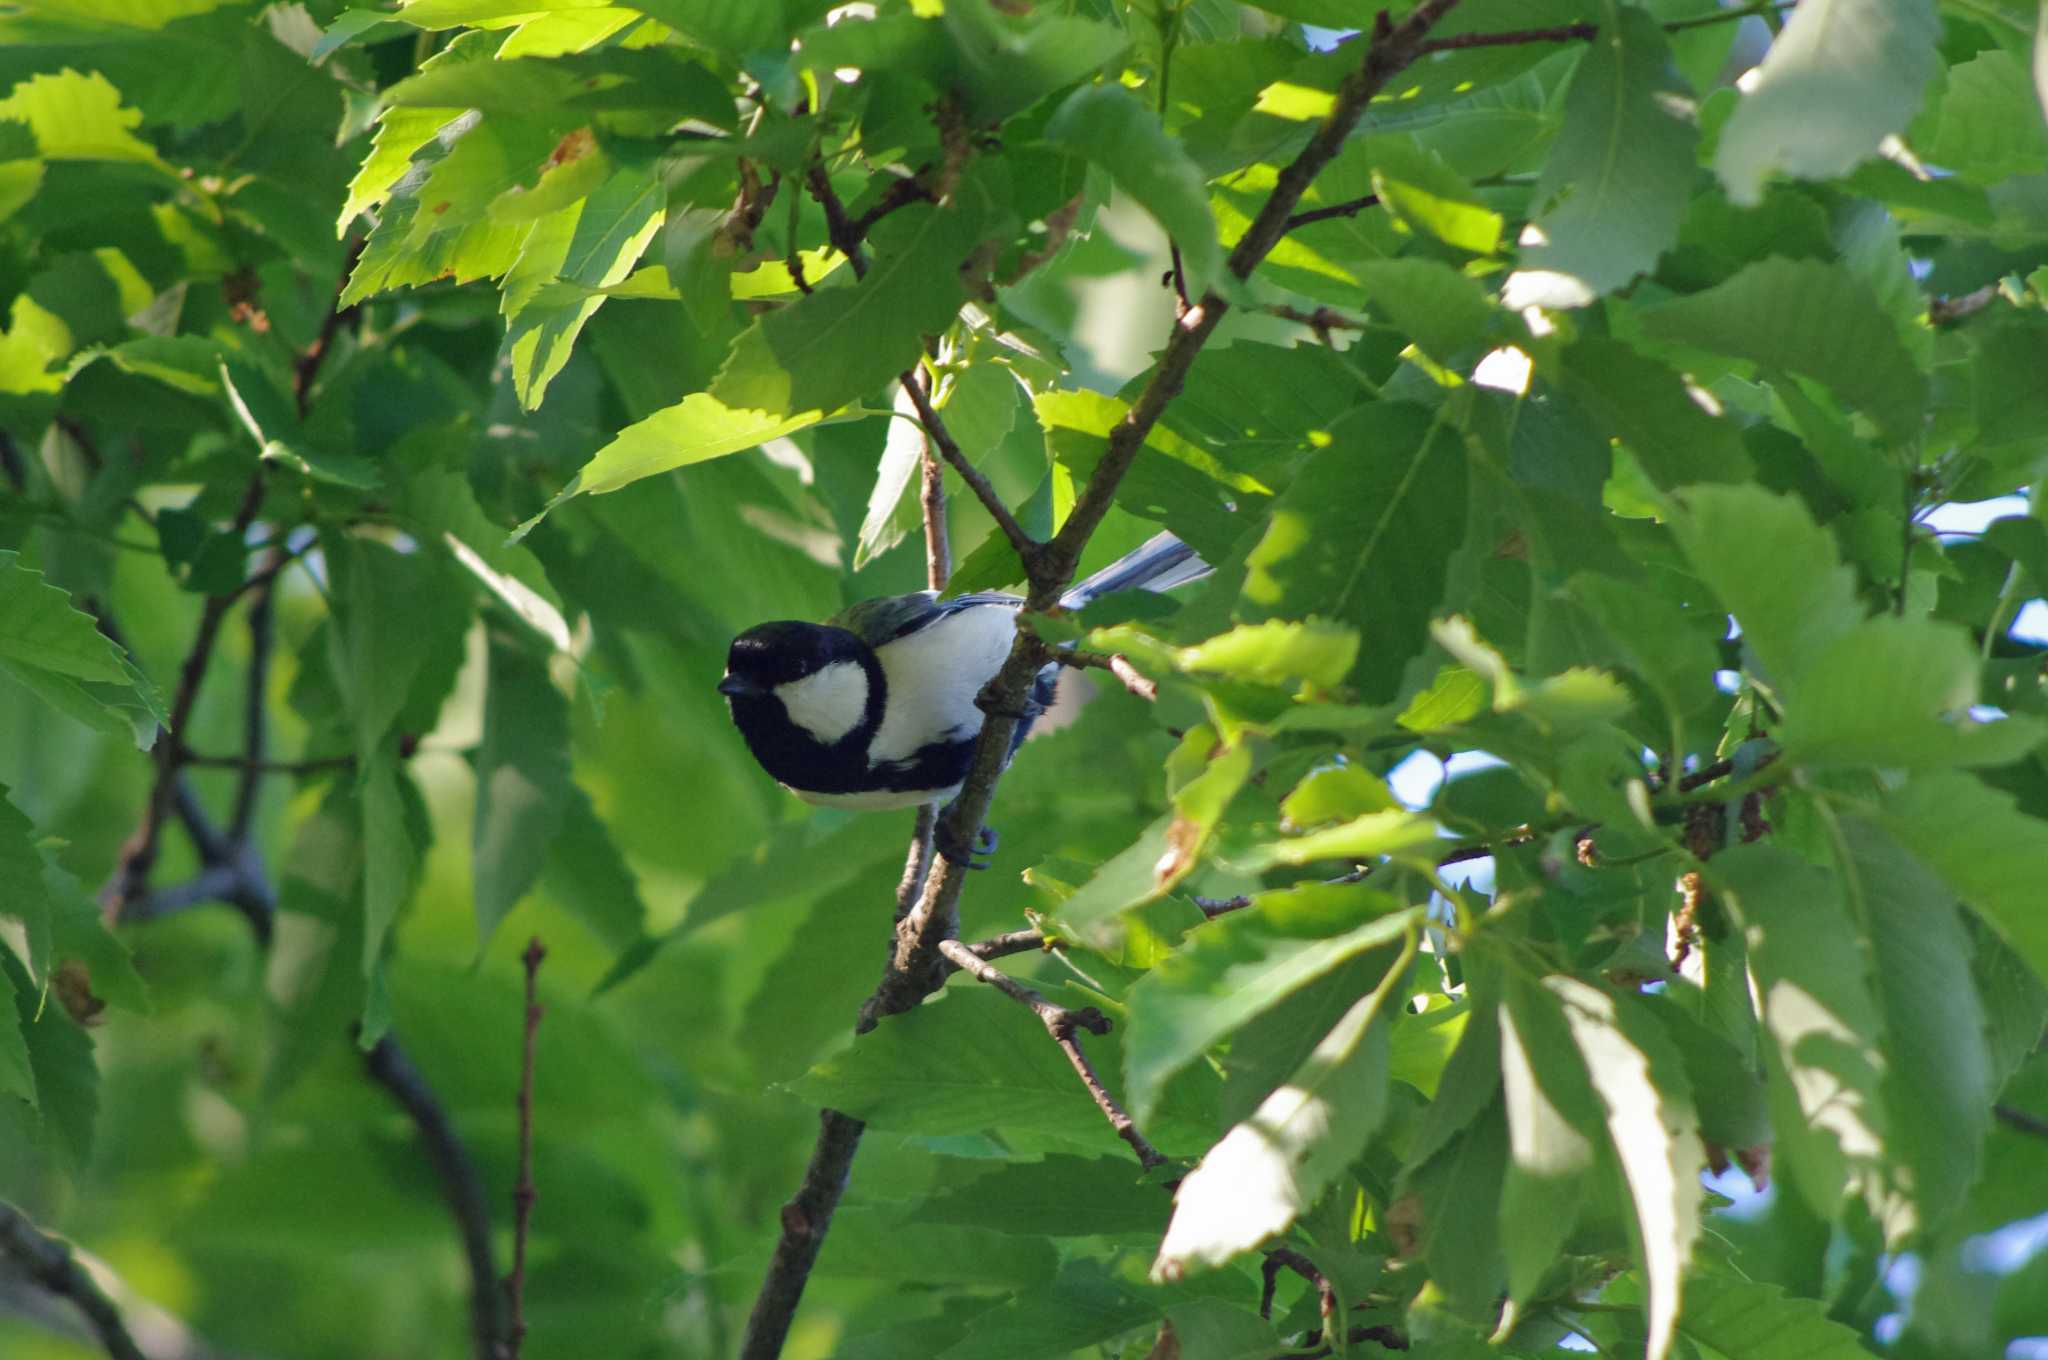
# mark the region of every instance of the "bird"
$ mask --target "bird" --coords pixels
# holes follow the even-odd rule
[[[754,625],[732,639],[719,689],[752,756],[773,779],[809,804],[857,810],[881,810],[950,802],[962,788],[985,715],[976,700],[1011,652],[1021,597],[984,591],[943,600],[935,590],[859,601],[823,624],[782,619]],[[1071,610],[1112,591],[1136,588],[1167,590],[1208,573],[1209,567],[1182,540],[1164,532],[1066,591],[1059,603]],[[1012,756],[1038,713],[1051,702],[1059,666],[1042,669],[1011,745]]]

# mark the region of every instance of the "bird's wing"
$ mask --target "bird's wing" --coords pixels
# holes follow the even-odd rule
[[[991,605],[1015,608],[1023,603],[1018,597],[1000,593],[975,593],[942,600],[932,590],[903,595],[870,599],[853,604],[832,619],[832,623],[856,634],[871,647],[876,648],[924,630],[940,620],[968,609]]]

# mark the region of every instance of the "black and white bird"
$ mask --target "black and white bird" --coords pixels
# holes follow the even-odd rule
[[[1010,652],[1022,599],[1009,594],[977,593],[942,600],[934,591],[857,602],[826,624],[777,620],[752,627],[733,640],[720,689],[753,756],[776,781],[813,804],[859,809],[888,809],[949,801],[960,791],[984,719],[975,700]],[[1181,540],[1163,533],[1068,590],[1060,602],[1071,610],[1112,591],[1136,588],[1166,590],[1207,573],[1208,567]],[[1032,698],[1037,709],[1051,702],[1057,665],[1041,672]],[[1018,724],[1016,742],[1022,742],[1029,718]]]

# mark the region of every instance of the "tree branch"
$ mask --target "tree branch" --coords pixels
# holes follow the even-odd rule
[[[364,1057],[369,1075],[389,1092],[412,1121],[421,1138],[459,1229],[471,1280],[471,1315],[473,1346],[477,1360],[499,1360],[498,1338],[502,1335],[496,1274],[492,1258],[489,1212],[480,1175],[435,1093],[392,1035],[386,1034]]]
[[[927,485],[931,477],[930,451],[934,446],[974,493],[1029,569],[1034,555],[1042,548],[1023,528],[987,478],[969,462],[932,405],[921,378],[914,369],[903,374],[903,382],[927,436]],[[927,532],[929,537],[931,519],[927,517]]]
[[[1143,393],[1111,433],[1105,453],[1056,537],[1025,561],[1031,585],[1026,608],[1051,609],[1075,575],[1082,551],[1108,511],[1114,492],[1229,306],[1213,290],[1179,319]],[[1359,69],[1344,81],[1331,114],[1280,176],[1266,203],[1227,259],[1232,275],[1244,280],[1285,235],[1288,221],[1315,175],[1341,150],[1375,94],[1418,54],[1426,33],[1458,0],[1422,0],[1398,26],[1381,14]],[[778,1355],[858,1147],[862,1122],[827,1109],[803,1184],[784,1212],[782,1233],[748,1325],[741,1360],[765,1360]],[[970,847],[979,836],[1034,681],[1052,655],[1031,631],[1020,628],[1011,653],[979,701],[986,715],[961,793],[939,820],[944,844]],[[924,879],[922,893],[898,923],[895,948],[883,978],[862,1008],[857,1033],[870,1029],[884,1016],[907,1010],[942,985],[952,962],[938,947],[957,932],[957,909],[967,870],[945,858]],[[860,231],[848,217],[820,163],[813,163],[806,178],[826,217],[829,238],[859,273],[863,268]],[[1102,1087],[1076,1044],[1068,1056],[1094,1092]],[[1121,1112],[1111,1102],[1103,1110],[1115,1125]]]
[[[1156,701],[1158,694],[1157,684],[1141,673],[1124,655],[1063,651],[1057,656],[1061,665],[1077,669],[1097,668],[1109,671],[1132,695],[1147,701]]]
[[[2037,1137],[2048,1139],[2048,1120],[2007,1104],[1999,1103],[1994,1106],[1994,1113],[1999,1121],[2016,1130]]]
[[[507,1360],[519,1360],[527,1330],[524,1312],[527,1249],[531,1216],[537,1197],[533,1176],[533,1102],[536,1035],[545,1010],[537,1001],[537,973],[547,951],[536,935],[521,956],[525,972],[521,1082],[518,1098],[518,1178],[513,1193],[515,1222],[512,1270],[504,1282],[510,1317],[504,1350]]]
[[[1064,1053],[1116,1134],[1131,1147],[1146,1171],[1166,1164],[1168,1159],[1145,1139],[1130,1116],[1111,1095],[1080,1046],[1076,1033],[1079,1029],[1098,1035],[1110,1033],[1111,1022],[1094,1007],[1072,1010],[1048,1001],[1043,995],[1007,976],[957,939],[940,941],[939,950],[952,964],[1032,1010]]]
[[[52,1294],[69,1299],[91,1326],[109,1356],[117,1360],[147,1360],[130,1335],[117,1307],[78,1264],[68,1243],[43,1233],[16,1207],[0,1201],[0,1250],[13,1259],[32,1280]]]
[[[920,457],[921,511],[926,547],[928,589],[943,590],[952,570],[952,559],[948,533],[947,506],[942,467],[936,450],[942,433],[947,444],[952,443],[930,402],[922,372],[915,365],[903,375],[902,381],[918,411],[926,435]]]

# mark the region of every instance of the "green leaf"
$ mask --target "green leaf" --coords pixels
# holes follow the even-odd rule
[[[581,203],[556,215],[565,220],[567,231],[536,225],[506,281],[507,334],[505,343],[520,404],[530,410],[540,405],[550,382],[567,362],[582,327],[607,299],[600,290],[625,280],[663,222],[663,194],[660,179],[635,165],[615,173]]]
[[[0,968],[0,1029],[0,1097],[8,1096],[17,1097],[33,1109],[38,1105],[34,1070],[25,1036],[17,988],[29,981],[17,966]],[[0,954],[7,954],[10,964],[13,956],[5,945],[0,945]],[[21,984],[14,981],[21,976]]]
[[[1245,625],[1178,652],[1177,663],[1185,671],[1226,675],[1260,683],[1279,684],[1298,677],[1325,688],[1340,685],[1352,669],[1358,650],[1358,635],[1348,628],[1317,622],[1298,623],[1271,621],[1261,624]]]
[[[476,754],[476,799],[473,836],[474,892],[479,952],[488,944],[500,921],[537,881],[562,825],[571,792],[568,705],[548,677],[545,663],[519,647],[496,641],[490,646],[481,743]]]
[[[1423,644],[1430,617],[1441,601],[1451,556],[1461,541],[1465,524],[1465,456],[1459,439],[1427,409],[1390,401],[1365,407],[1339,423],[1329,446],[1314,453],[1275,505],[1270,523],[1248,559],[1240,610],[1252,620],[1320,616],[1354,625],[1362,642],[1352,679],[1368,702],[1389,701],[1398,688],[1405,663]]]
[[[1504,218],[1487,205],[1475,189],[1437,154],[1410,137],[1386,137],[1369,143],[1372,188],[1388,211],[1414,233],[1430,236],[1462,252],[1490,256],[1498,246]]]
[[[74,608],[67,593],[46,583],[42,573],[21,565],[19,552],[0,550],[0,657],[26,662],[50,672],[80,680],[129,685],[133,673],[120,646],[100,632],[92,617]]]
[[[979,1225],[932,1225],[896,1207],[876,1208],[849,1206],[833,1217],[832,1229],[814,1267],[816,1276],[889,1281],[926,1287],[962,1284],[1013,1288],[1028,1287],[1053,1279],[1058,1261],[1051,1243],[1044,1239],[992,1232]]]
[[[970,1336],[941,1352],[933,1360],[1039,1360],[1043,1357],[1066,1355],[1111,1339],[1158,1318],[1163,1308],[1163,1299],[1110,1273],[1100,1261],[1086,1258],[1066,1263],[1053,1283],[1025,1290],[976,1318]]]
[[[1047,1039],[1042,1026],[1014,1002],[986,988],[957,986],[933,1001],[888,1021],[846,1052],[822,1062],[788,1087],[801,1099],[843,1111],[881,1129],[932,1137],[1000,1130],[1005,1137],[1082,1146],[1105,1155],[1128,1151],[1100,1116],[1061,1049]],[[1091,1038],[1089,1054],[1100,1065],[1111,1044]]]
[[[557,831],[549,847],[542,883],[549,896],[562,903],[606,948],[624,953],[645,940],[647,910],[634,874],[621,855],[604,823],[598,819],[587,796],[571,783]]]
[[[1827,1306],[1818,1300],[1788,1296],[1780,1286],[1724,1273],[1702,1271],[1686,1278],[1684,1303],[1678,1322],[1680,1332],[1730,1360],[1868,1360],[1874,1353],[1864,1346],[1857,1332],[1829,1318]]]
[[[1171,1201],[1157,1185],[1147,1183],[1128,1158],[1087,1158],[1055,1153],[1031,1163],[1009,1162],[963,1183],[947,1185],[918,1205],[909,1216],[916,1222],[983,1227],[1000,1232],[1036,1237],[1065,1237],[1160,1233],[1171,1210]]]
[[[749,449],[817,423],[825,413],[812,410],[789,416],[728,407],[706,392],[698,392],[624,429],[596,454],[541,512],[518,527],[512,540],[524,538],[546,513],[574,495],[612,492],[639,479]]]
[[[1308,885],[1260,894],[1250,906],[1206,925],[1132,987],[1126,1051],[1127,1100],[1142,1127],[1171,1077],[1219,1041],[1302,986],[1364,951],[1397,942],[1414,926],[1415,916],[1386,895],[1354,886]]]
[[[1841,266],[1820,261],[1773,258],[1751,264],[1716,287],[1643,310],[1642,321],[1646,333],[1807,376],[1829,387],[1839,398],[1868,412],[1892,440],[1909,441],[1920,429],[1928,382],[1905,350],[1896,328],[1866,284]]]
[[[1917,775],[1883,800],[1883,823],[1890,833],[1938,874],[1969,906],[1988,921],[2039,977],[2048,978],[2048,915],[2039,908],[2038,867],[2048,853],[2048,823],[2019,812],[2010,795],[1990,789],[1973,777],[1954,771]]]
[[[1480,285],[1443,262],[1421,257],[1362,262],[1352,270],[1377,310],[1413,338],[1423,351],[1441,363],[1455,363],[1490,334],[1500,313]]]
[[[420,552],[400,553],[380,543],[344,535],[327,539],[327,553],[333,575],[336,626],[329,631],[330,661],[351,718],[357,754],[367,760],[378,749],[408,701],[413,684],[437,654],[458,647],[467,618],[447,592],[445,579]]]
[[[1581,60],[1565,101],[1563,126],[1536,187],[1536,211],[1528,232],[1541,235],[1537,244],[1524,243],[1519,252],[1522,267],[1573,275],[1595,294],[1610,292],[1655,267],[1658,257],[1676,242],[1692,186],[1697,135],[1688,91],[1677,72],[1661,27],[1649,12],[1631,6],[1609,7],[1607,21]]]
[[[1602,1111],[1586,1071],[1580,1064],[1560,999],[1534,982],[1511,973],[1505,979],[1499,1011],[1502,1085],[1509,1138],[1509,1154],[1499,1210],[1501,1242],[1506,1256],[1510,1296],[1519,1301],[1533,1297],[1577,1223],[1587,1190],[1583,1179],[1594,1164],[1594,1141],[1602,1131]]]
[[[1265,1360],[1284,1351],[1284,1346],[1271,1323],[1241,1308],[1217,1299],[1196,1299],[1175,1305],[1168,1312],[1180,1360]]]
[[[21,922],[28,951],[27,963],[39,995],[47,984],[53,945],[53,906],[33,822],[9,801],[7,786],[0,784],[0,917],[11,917]]]
[[[99,1074],[92,1040],[61,1005],[50,1005],[10,950],[0,947],[0,969],[11,986],[19,1028],[33,1075],[33,1104],[38,1108],[44,1133],[75,1173],[87,1164],[99,1110]],[[9,1063],[4,1052],[0,1052],[0,1069]],[[0,1051],[8,1046],[0,1038]]]
[[[1680,1306],[1683,1274],[1700,1227],[1701,1190],[1696,1176],[1703,1157],[1681,1063],[1656,1025],[1633,1004],[1569,977],[1551,976],[1543,982],[1562,1002],[1571,1034],[1606,1112],[1607,1128],[1634,1202],[1637,1247],[1643,1271],[1648,1329],[1646,1360],[1661,1360],[1670,1352]]]
[[[1746,935],[1751,982],[1764,1025],[1769,1100],[1777,1132],[1776,1155],[1784,1175],[1823,1220],[1835,1217],[1846,1189],[1873,1197],[1881,1191],[1887,1131],[1882,1088],[1888,1064],[1875,1039],[1881,1032],[1880,1012],[1867,987],[1857,929],[1842,906],[1838,879],[1777,846],[1748,845],[1725,850],[1711,861],[1711,874]]]
[[[1830,644],[1859,625],[1865,612],[1856,595],[1854,573],[1840,565],[1832,535],[1816,524],[1800,500],[1746,487],[1695,487],[1686,494],[1684,511],[1671,522],[1676,537],[1696,571],[1742,627],[1744,646],[1760,660],[1767,675],[1781,686],[1798,684]],[[1754,543],[1771,543],[1770,554],[1753,552]]]
[[[1121,85],[1103,84],[1080,89],[1063,102],[1045,128],[1045,137],[1102,167],[1117,186],[1148,211],[1180,250],[1191,297],[1223,285],[1223,256],[1202,173],[1178,142],[1164,132],[1155,113]]]
[[[1285,823],[1292,828],[1311,828],[1372,813],[1397,809],[1400,805],[1383,779],[1354,764],[1324,766],[1312,771],[1282,800],[1281,810]]]
[[[0,103],[0,120],[28,123],[43,159],[122,161],[139,163],[172,174],[149,144],[133,134],[144,118],[140,110],[122,106],[120,92],[102,74],[66,70],[34,75],[14,86]]]
[[[416,843],[409,822],[404,785],[406,777],[397,761],[394,742],[364,759],[358,781],[363,835],[363,974],[372,978],[372,996],[379,988],[374,980],[382,965],[386,937],[417,884],[424,847]],[[382,1035],[372,1032],[367,1022],[361,1041],[366,1048]]]
[[[982,6],[963,5],[946,8],[943,19],[958,67],[953,79],[975,123],[991,126],[1030,106],[1046,95],[1097,71],[1129,46],[1129,39],[1118,27],[1070,15],[1033,15],[1030,24],[1014,29]]]
[[[1757,69],[1756,82],[1742,97],[1720,133],[1713,166],[1735,203],[1749,207],[1759,201],[1767,178],[1779,170],[1799,178],[1817,179],[1841,175],[1874,154],[1882,137],[1901,130],[1919,107],[1938,64],[1935,46],[1940,30],[1932,0],[1824,0],[1793,11]]]
[[[2048,414],[2048,398],[2034,379],[2048,359],[2048,325],[2038,313],[2001,318],[1977,331],[1977,357],[1971,372],[1974,408],[1983,442],[2031,441],[2039,438]]]
[[[876,254],[865,278],[849,287],[825,286],[791,304],[758,318],[735,342],[709,393],[726,408],[746,408],[779,416],[826,413],[877,391],[920,359],[923,335],[943,330],[966,297],[957,267],[978,243],[987,212],[972,193],[965,193],[943,209],[917,203],[885,220],[870,239]]]
[[[2048,129],[2041,102],[2020,59],[2010,51],[1993,48],[1948,69],[1946,89],[1934,111],[1935,134],[1920,149],[1929,161],[1972,181],[1991,185],[2008,177],[2038,173],[2048,168]]]
[[[1970,966],[1972,949],[1951,892],[1879,827],[1852,817],[1844,822],[1844,835],[1871,947],[1873,988],[1885,1026],[1885,1095],[1894,1157],[1905,1164],[1902,1186],[1913,1210],[1908,1222],[1886,1224],[1896,1232],[1933,1232],[1952,1217],[1978,1175],[1995,1092],[1985,1035],[1986,1021]]]
[[[2005,765],[2040,744],[2048,730],[2039,720],[2019,715],[1981,724],[1966,716],[1979,694],[1978,660],[1965,631],[1931,619],[1872,618],[1834,639],[1784,693],[1786,718],[1781,737],[1788,757],[1805,764],[1875,765],[1914,768],[1947,765]]]
[[[1384,855],[1394,855],[1439,843],[1443,829],[1432,819],[1400,808],[1366,814],[1347,822],[1249,848],[1242,862],[1249,868],[1262,869],[1281,864],[1300,865],[1326,860],[1368,861]]]
[[[1249,1118],[1230,1129],[1176,1189],[1174,1212],[1151,1269],[1154,1280],[1177,1280],[1193,1269],[1218,1266],[1288,1228],[1377,1131],[1387,1108],[1388,1060],[1386,1002],[1405,977],[1413,943],[1370,993],[1360,999],[1322,1039],[1285,1085],[1270,1093]]]

